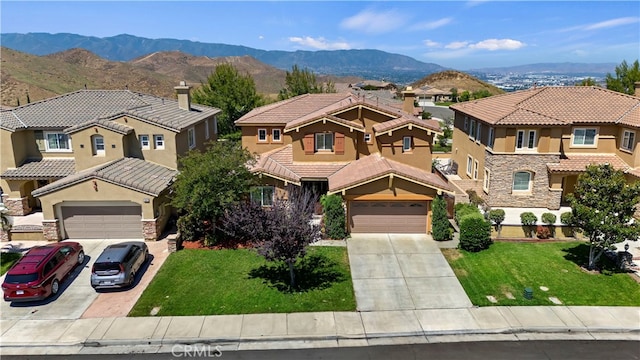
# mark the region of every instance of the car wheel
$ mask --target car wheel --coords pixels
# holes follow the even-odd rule
[[[56,279],[54,279],[51,286],[51,295],[54,296],[59,292],[59,281]]]
[[[132,287],[135,279],[135,275],[136,274],[132,273],[131,272],[129,280],[127,284],[127,287]]]
[[[145,262],[149,260],[150,256],[149,252],[147,249],[145,252],[145,256],[144,260]]]
[[[83,264],[85,259],[85,255],[83,250],[80,250],[77,257],[77,264],[79,265]]]

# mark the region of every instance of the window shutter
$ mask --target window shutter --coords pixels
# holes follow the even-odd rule
[[[306,155],[309,155],[314,154],[315,150],[314,145],[314,140],[315,136],[312,132],[311,134],[306,134],[303,140],[303,144],[304,150]]]
[[[345,140],[345,136],[343,133],[339,133],[335,132],[335,138],[334,151],[336,155],[342,155],[344,154]]]

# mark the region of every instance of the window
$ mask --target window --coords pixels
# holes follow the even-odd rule
[[[489,131],[487,146],[490,148],[493,148],[495,140],[495,137],[494,128],[490,126]]]
[[[487,194],[489,192],[490,176],[490,170],[486,169],[484,170],[483,189]]]
[[[266,142],[267,140],[267,129],[258,129],[258,142]]]
[[[517,192],[520,191],[530,191],[531,189],[531,173],[526,171],[521,171],[523,172],[518,172],[514,173],[513,182],[513,191]]]
[[[470,177],[471,177],[473,165],[473,158],[470,156],[469,155],[467,159],[467,163],[466,174]]]
[[[468,129],[468,118],[469,117],[465,116],[464,121],[463,130],[466,132]]]
[[[534,150],[536,147],[536,130],[517,130],[516,146],[516,150]]]
[[[474,160],[473,169],[473,179],[476,180],[478,179],[479,165],[479,164],[478,160]]]
[[[143,150],[147,150],[150,149],[150,144],[149,135],[139,135],[139,137],[140,145]]]
[[[195,129],[193,128],[189,128],[188,131],[188,143],[189,149],[191,149],[195,148],[196,144]]]
[[[372,142],[372,138],[371,133],[365,133],[364,136],[364,140],[367,144],[371,144]]]
[[[576,145],[585,146],[595,145],[595,140],[597,132],[595,128],[575,128],[573,134],[572,145]]]
[[[210,138],[209,125],[209,119],[208,119],[204,121],[205,129],[205,138],[208,139]]]
[[[272,129],[272,141],[275,142],[280,142],[282,141],[281,134],[281,129]]]
[[[64,133],[46,133],[46,151],[60,151],[71,152],[71,141],[68,135]]]
[[[482,124],[478,122],[476,132],[476,136],[475,138],[477,142],[481,142],[481,132]]]
[[[315,136],[315,151],[333,151],[333,133],[329,132],[325,133],[316,133]]]
[[[410,152],[412,149],[412,137],[410,136],[404,136],[403,139],[403,152]]]
[[[470,125],[469,132],[469,136],[471,139],[475,139],[475,120],[471,120]]]
[[[93,155],[96,156],[104,156],[105,152],[104,138],[100,135],[95,135],[93,136],[92,137],[92,141]]]
[[[625,130],[623,134],[623,137],[621,147],[622,149],[630,151],[633,151],[635,139],[635,132],[631,131]]]
[[[274,186],[262,186],[260,187],[256,187],[252,189],[250,194],[251,196],[251,201],[262,206],[272,206],[274,198]]]
[[[154,135],[154,145],[155,149],[159,150],[164,149],[165,144],[164,141],[164,136],[160,134],[161,135]]]

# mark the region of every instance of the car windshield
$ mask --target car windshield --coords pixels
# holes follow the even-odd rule
[[[37,280],[38,278],[38,274],[36,273],[30,273],[28,274],[7,274],[5,278],[5,283],[14,284],[22,284],[32,282]]]
[[[102,272],[103,271],[120,271],[120,267],[118,263],[112,262],[105,262],[101,263],[95,263],[94,266],[94,270]]]

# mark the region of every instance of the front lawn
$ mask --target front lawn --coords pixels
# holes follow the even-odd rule
[[[295,292],[288,292],[289,268],[268,262],[251,250],[242,249],[234,250],[215,250],[187,249],[171,254],[131,311],[129,316],[149,316],[153,308],[159,309],[157,316],[213,315],[224,314],[276,313],[323,311],[354,311],[356,307],[346,247],[311,247],[306,257],[295,267],[299,290]]]
[[[627,274],[611,272],[612,264],[606,265],[607,275],[599,273],[589,273],[579,267],[586,261],[589,248],[588,244],[580,242],[540,243],[522,243],[496,242],[487,250],[476,253],[472,253],[456,249],[442,250],[473,304],[480,306],[509,305],[554,305],[548,297],[556,297],[565,305],[640,306],[640,285]],[[533,298],[529,301],[522,296],[526,287],[533,289]],[[498,303],[492,303],[486,296],[494,296]],[[540,287],[549,288],[545,292]],[[509,295],[513,295],[514,299],[509,299]]]
[[[4,252],[0,253],[0,275],[2,275],[9,270],[9,269],[18,259],[22,256],[20,253],[10,252]]]

